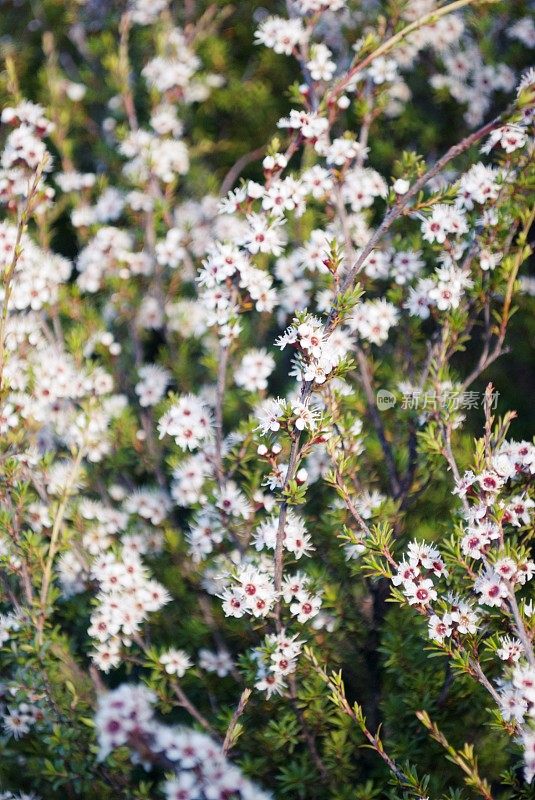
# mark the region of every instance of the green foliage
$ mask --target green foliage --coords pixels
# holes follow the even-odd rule
[[[287,800],[365,800],[424,797],[464,800],[475,795],[524,800],[534,796],[511,764],[510,732],[473,676],[472,658],[477,655],[489,671],[500,641],[488,631],[467,639],[467,651],[448,651],[426,643],[426,619],[410,612],[401,589],[387,587],[408,540],[439,543],[449,571],[448,590],[461,593],[467,586],[467,561],[460,548],[456,500],[452,499],[449,448],[454,441],[458,468],[485,469],[489,441],[479,437],[482,408],[468,409],[466,426],[458,432],[453,425],[458,410],[453,399],[421,429],[417,409],[400,405],[373,415],[362,380],[348,398],[340,388],[342,378],[354,379],[358,361],[344,358],[326,383],[325,404],[314,432],[298,433],[291,403],[287,403],[279,424],[306,457],[321,444],[332,462],[324,481],[311,485],[290,479],[281,493],[281,502],[306,514],[316,550],[310,584],[322,588],[327,627],[307,631],[307,655],[285,697],[252,696],[231,737],[231,756],[248,776]],[[27,603],[30,613],[0,652],[7,697],[12,684],[25,685],[25,700],[47,708],[47,720],[34,736],[20,740],[1,736],[0,789],[35,790],[45,800],[77,798],[147,800],[157,796],[160,775],[132,767],[127,749],[118,749],[103,763],[99,759],[92,717],[101,680],[91,665],[84,642],[93,602],[87,590],[65,601],[54,581],[49,590],[45,645],[40,644],[36,627],[51,530],[19,526],[41,495],[8,451],[19,444],[14,433],[2,462],[0,486],[0,530],[10,536],[34,578]],[[125,82],[118,31],[122,3],[45,0],[37,3],[3,3],[0,24],[4,65],[0,85],[3,106],[19,94],[43,102],[56,122],[55,155],[96,173],[99,190],[111,184],[123,165],[114,147],[91,121],[107,119]],[[192,168],[182,180],[187,196],[217,195],[230,169],[244,157],[238,180],[262,179],[261,156],[281,151],[276,121],[303,102],[300,73],[294,61],[251,43],[260,12],[280,13],[281,5],[270,0],[261,9],[247,0],[192,3],[205,25],[197,50],[207,68],[226,78],[202,104],[183,111],[191,146]],[[509,431],[517,439],[528,435],[535,383],[528,365],[535,331],[535,298],[522,293],[506,311],[485,306],[487,296],[503,297],[532,252],[525,198],[534,189],[534,165],[527,163],[520,182],[505,196],[495,234],[505,240],[513,223],[526,228],[494,272],[480,277],[471,308],[452,310],[440,332],[431,316],[426,333],[409,321],[397,340],[378,354],[370,345],[362,346],[371,368],[370,385],[397,387],[414,371],[406,346],[409,341],[419,356],[430,353],[426,389],[462,377],[486,345],[484,323],[487,312],[495,335],[507,322],[511,352],[506,363],[496,358],[474,387],[492,380],[500,393],[491,445],[498,448]],[[226,619],[218,603],[208,603],[204,585],[215,577],[186,559],[189,511],[174,509],[162,527],[165,552],[146,556],[154,576],[164,584],[174,601],[151,619],[150,636],[107,682],[143,681],[157,694],[159,710],[171,723],[197,725],[159,660],[163,648],[176,647],[198,655],[200,649],[226,647],[237,656],[234,670],[222,679],[195,668],[179,684],[222,741],[243,690],[255,684],[258,665],[250,650],[258,644],[262,622]],[[89,463],[82,477],[96,492],[116,479],[131,487],[147,480],[164,483],[158,468],[178,469],[182,458],[156,438],[153,451],[141,444],[180,393],[196,392],[205,379],[217,380],[219,355],[178,330],[172,339],[136,329],[134,313],[144,298],[146,285],[113,277],[107,297],[88,302],[74,283],[61,288],[55,321],[80,369],[88,341],[105,330],[105,315],[117,314],[120,356],[96,344],[93,363],[118,375],[120,391],[133,395],[129,365],[139,365],[139,351],[170,370],[173,392],[143,419],[128,405],[113,419],[113,448],[103,465]],[[370,122],[369,162],[382,173],[414,182],[451,142],[467,133],[467,123],[447,92],[429,86],[428,53],[421,66],[407,77],[413,98],[400,115]],[[236,433],[225,455],[228,471],[251,499],[265,488],[265,464],[258,464],[251,408],[259,398],[239,388],[225,399],[223,427]],[[506,40],[499,23],[508,3],[475,8],[466,19],[491,62],[504,54],[516,70],[526,66],[524,51]],[[359,62],[402,27],[403,1],[378,2],[374,31],[366,29],[351,55]],[[72,258],[80,246],[70,219],[71,201],[64,195],[54,212],[50,230],[35,228],[59,252]],[[365,278],[337,294],[329,323],[333,330],[348,320],[364,295]],[[347,512],[344,503],[366,485],[386,487],[374,519]],[[242,343],[251,348],[271,339],[275,327],[265,314],[242,318]],[[402,216],[403,239],[394,227],[392,240],[436,258],[443,247],[423,242],[416,221]],[[67,77],[85,84],[90,115],[56,97],[57,82]],[[131,72],[138,74],[155,41],[141,25],[131,33]],[[62,547],[77,551],[84,533],[84,517],[76,509],[60,524]],[[451,186],[415,198],[415,211],[428,212],[438,203],[453,203],[456,189]],[[348,124],[355,139],[372,106],[361,96],[348,111]],[[324,263],[335,282],[341,277],[342,243],[333,238]],[[225,532],[239,551],[250,542],[252,532],[245,524],[228,521]],[[270,386],[273,396],[289,392],[287,364],[282,355]],[[331,221],[309,208],[298,222],[303,237]],[[367,449],[344,450],[356,418],[370,421],[362,437]],[[504,550],[528,558],[534,535],[523,530]],[[146,126],[150,111],[150,92],[133,86],[140,123]],[[20,567],[0,563],[7,600]],[[155,236],[166,235],[166,201],[158,198]],[[187,26],[190,2],[172,4],[173,19]],[[533,91],[522,91],[516,108],[532,107]],[[346,561],[344,548],[363,548],[358,560]],[[399,307],[405,295],[395,286],[388,296]],[[350,12],[359,15],[366,4],[350,3]],[[511,405],[520,411],[518,420],[504,412]],[[528,14],[527,4],[519,3],[514,15]],[[141,220],[135,234],[140,246],[144,236]],[[392,208],[398,199],[392,190],[386,199]],[[116,122],[118,132],[127,130],[124,118]],[[179,276],[169,293],[182,291]],[[388,101],[377,95],[378,109]]]

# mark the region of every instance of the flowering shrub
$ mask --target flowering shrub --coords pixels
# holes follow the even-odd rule
[[[358,3],[348,0],[294,0],[262,6],[170,0],[4,2],[0,193],[0,459],[0,690],[0,798],[166,798],[172,800],[272,798],[531,797],[535,766],[535,609],[532,590],[535,446],[529,439],[530,389],[526,342],[533,333],[533,279],[528,276],[534,209],[535,68],[528,66],[535,30],[528,4],[473,0]]]

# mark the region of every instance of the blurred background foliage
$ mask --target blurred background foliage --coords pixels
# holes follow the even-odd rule
[[[188,192],[197,197],[207,193],[217,194],[230,169],[240,160],[239,177],[259,179],[262,150],[276,133],[276,121],[291,108],[289,87],[300,78],[294,60],[253,44],[253,33],[259,21],[269,13],[281,13],[281,4],[275,0],[258,4],[252,0],[198,0],[185,0],[172,6],[177,22],[183,25],[204,15],[207,30],[198,50],[206,66],[224,77],[226,82],[205,101],[189,108],[186,124],[196,158],[186,179]],[[14,57],[22,95],[47,104],[47,81],[42,41],[44,32],[53,31],[60,69],[67,78],[88,86],[85,104],[89,119],[80,113],[71,137],[75,143],[73,157],[78,168],[107,175],[120,158],[103,139],[99,125],[108,113],[107,104],[118,93],[113,81],[113,60],[110,56],[118,51],[118,22],[126,6],[125,0],[0,0],[0,52]],[[383,117],[371,128],[369,164],[387,176],[402,149],[415,150],[431,161],[451,145],[452,130],[459,139],[468,132],[463,116],[463,109],[447,95],[433,90],[428,81],[434,67],[424,53],[413,70],[405,74],[413,96],[401,115],[393,119]],[[535,334],[534,299],[524,294],[511,325],[509,355],[493,365],[474,388],[479,391],[491,379],[500,395],[499,411],[514,407],[520,414],[512,429],[519,439],[529,434],[535,387],[532,353]],[[466,17],[486,61],[506,63],[518,72],[529,65],[529,52],[520,43],[507,38],[504,31],[512,11],[517,18],[531,14],[529,2],[505,0],[489,7],[469,9]],[[137,74],[153,48],[150,29],[137,26],[132,32],[130,54],[133,71]],[[53,241],[59,251],[71,257],[76,251],[76,238],[66,217],[59,218]],[[386,18],[401,4],[395,0],[361,2],[352,5],[369,19],[384,13]],[[146,117],[148,106],[141,82],[137,82],[136,101],[141,122]],[[472,361],[479,345],[476,337],[466,353],[456,358],[461,372]],[[504,95],[496,92],[488,118],[507,103]],[[5,80],[0,83],[0,99],[3,105],[8,99]],[[477,431],[482,414],[471,412]],[[358,131],[359,119],[354,113],[354,129]]]

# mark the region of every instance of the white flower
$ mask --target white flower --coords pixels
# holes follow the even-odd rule
[[[497,575],[483,575],[476,580],[474,588],[477,593],[480,594],[479,602],[490,607],[498,607],[502,605],[502,601],[509,594],[506,585],[501,581]]]
[[[307,63],[307,67],[313,80],[316,81],[329,81],[334,75],[336,68],[336,63],[331,59],[332,54],[328,47],[321,43],[311,45],[311,58]]]
[[[407,193],[410,187],[410,181],[405,179],[399,178],[394,182],[393,187],[392,187],[395,193],[399,195],[403,195]]]
[[[286,406],[285,401],[279,398],[275,399],[269,398],[258,405],[255,410],[255,415],[259,423],[257,430],[260,430],[263,435],[269,432],[277,432],[281,428],[280,419],[283,415]]]
[[[211,415],[203,401],[193,395],[189,394],[181,397],[160,419],[158,426],[160,438],[169,435],[175,438],[176,444],[183,449],[193,450],[211,438]]]
[[[397,77],[397,64],[395,60],[381,57],[377,57],[372,63],[368,70],[368,73],[376,85],[380,85],[386,82],[393,82]]]
[[[202,648],[199,652],[199,666],[208,672],[215,672],[219,677],[223,677],[229,674],[233,668],[233,661],[228,652],[221,650],[214,652]]]
[[[495,130],[491,133],[486,143],[481,148],[481,152],[488,154],[497,143],[504,149],[506,153],[511,153],[525,145],[528,139],[527,135],[523,127],[519,125],[509,124]]]
[[[275,367],[275,362],[272,356],[264,349],[254,349],[245,353],[238,368],[235,372],[234,377],[237,385],[253,392],[266,390],[267,386],[267,379]]]
[[[523,646],[519,640],[508,636],[502,637],[500,639],[500,647],[497,651],[498,657],[504,661],[509,661],[513,663],[517,663],[523,654]]]
[[[291,55],[295,47],[305,41],[305,32],[301,20],[297,18],[290,19],[274,16],[270,16],[263,20],[255,34],[256,43],[265,45],[280,54]]]
[[[192,663],[188,655],[182,650],[172,649],[163,653],[159,658],[160,663],[164,666],[166,672],[171,675],[177,675],[178,678],[183,677],[186,672],[192,665]]]
[[[436,615],[432,615],[429,620],[428,627],[429,625],[429,637],[437,642],[442,643],[446,637],[450,636],[452,631],[452,619],[450,614],[446,614],[441,618]]]
[[[301,591],[296,594],[294,602],[290,604],[290,612],[296,617],[298,622],[303,624],[317,615],[321,606],[321,598],[317,596],[314,596],[305,591]]]

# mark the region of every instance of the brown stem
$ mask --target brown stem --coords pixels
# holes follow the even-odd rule
[[[332,680],[318,664],[313,662],[316,672],[320,675],[330,688],[336,705],[349,717],[356,722],[373,750],[379,755],[396,779],[403,787],[410,788],[414,794],[424,800],[428,800],[428,796],[424,789],[410,777],[403,770],[388,754],[385,750],[382,742],[378,735],[373,735],[367,727],[365,719],[359,706],[352,707],[346,697],[343,685],[337,681]]]
[[[489,354],[488,347],[483,352],[476,366],[463,383],[461,388],[464,392],[481,374],[485,369],[502,355],[504,351],[503,347],[507,331],[507,328],[511,313],[511,309],[515,282],[520,268],[525,258],[524,245],[528,234],[535,219],[535,208],[533,208],[527,219],[519,236],[520,246],[513,263],[511,271],[509,275],[502,311],[502,316],[495,345]]]
[[[119,69],[120,89],[124,107],[128,120],[129,126],[132,131],[138,130],[138,123],[134,100],[130,84],[130,65],[128,52],[129,42],[129,35],[132,23],[129,12],[124,12],[120,20],[119,29],[120,38],[119,45],[119,57],[118,61]]]
[[[434,24],[437,20],[446,15],[454,12],[468,5],[472,4],[476,0],[454,0],[456,1],[434,10],[411,23],[391,37],[372,52],[361,61],[354,64],[333,88],[327,99],[327,103],[333,103],[338,96],[357,74],[361,72],[372,63],[375,59],[388,53],[412,33],[429,24]],[[493,2],[496,0],[479,0],[479,2]]]
[[[40,647],[43,641],[43,633],[46,616],[49,590],[52,574],[52,569],[55,556],[59,547],[62,527],[67,505],[70,495],[78,476],[85,448],[81,446],[78,451],[58,505],[54,519],[48,552],[43,574],[39,604],[40,612],[37,623],[37,641]]]
[[[2,390],[3,384],[3,372],[5,364],[5,341],[9,302],[11,291],[11,284],[16,267],[22,252],[21,244],[23,235],[26,230],[27,226],[32,210],[32,203],[38,188],[41,177],[46,164],[46,158],[44,158],[38,166],[31,182],[24,207],[21,211],[17,227],[17,234],[11,262],[9,266],[3,275],[4,291],[4,295],[2,309],[0,319],[0,391]]]
[[[199,724],[213,735],[219,737],[218,733],[196,707],[189,699],[180,685],[177,680],[171,680],[170,683],[174,693],[178,700],[180,706],[184,708]]]
[[[341,285],[340,293],[347,291],[354,283],[356,278],[368,256],[397,219],[405,213],[410,201],[426,186],[429,181],[443,170],[449,162],[463,153],[477,142],[503,123],[500,115],[474,132],[452,147],[423,175],[413,184],[406,194],[401,197],[386,215],[381,224],[372,235]],[[336,302],[329,316],[327,328],[332,331],[336,323],[337,317]]]
[[[529,663],[532,669],[535,669],[535,656],[533,650],[533,644],[525,628],[519,609],[515,594],[514,587],[509,584],[508,587],[508,604],[512,613],[515,625],[515,630],[523,646],[525,656]]]
[[[266,145],[264,145],[242,155],[229,170],[222,181],[220,192],[222,196],[226,195],[230,189],[231,189],[242,172],[248,165],[261,157],[264,153],[266,149]]]
[[[227,370],[229,353],[229,346],[220,341],[219,348],[215,411],[215,450],[214,465],[216,478],[220,488],[222,488],[224,481],[223,460],[222,456],[223,442],[223,408],[225,387]]]

